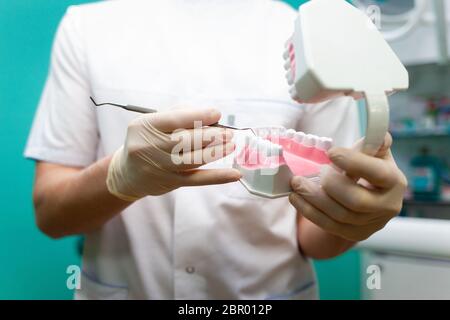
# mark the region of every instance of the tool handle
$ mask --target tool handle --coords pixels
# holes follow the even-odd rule
[[[157,112],[157,110],[143,107],[131,105],[125,105],[127,106],[122,106],[122,108],[127,110],[130,111],[146,114],[155,113]],[[223,125],[217,122],[209,126],[214,127],[225,128],[234,129],[238,129],[236,128],[231,126]]]

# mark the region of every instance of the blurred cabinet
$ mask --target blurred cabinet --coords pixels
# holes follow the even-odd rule
[[[378,265],[381,271],[381,288],[377,289],[369,290],[366,285],[366,281],[367,273],[363,272],[362,289],[363,299],[377,300],[394,299],[450,299],[450,260],[442,259],[436,259],[424,257],[406,256],[391,254],[383,254],[375,252],[369,252],[362,255],[363,271],[365,271],[369,265]]]
[[[361,290],[363,299],[450,299],[450,220],[411,218],[404,218],[400,217],[392,220],[387,224],[385,228],[373,235],[368,239],[358,244],[358,248],[362,249],[361,268]],[[373,275],[378,275],[380,280],[381,288],[370,290],[367,285],[367,279],[373,279]],[[374,273],[368,266],[379,266],[379,274]]]

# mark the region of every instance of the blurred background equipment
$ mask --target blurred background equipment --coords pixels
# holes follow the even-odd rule
[[[448,38],[449,34],[448,25],[450,18],[448,4],[445,0],[353,0],[353,3],[359,8],[367,13],[377,24],[387,40],[391,42],[393,46],[403,53],[403,62],[407,64],[438,62],[445,64],[449,61],[449,42]],[[413,42],[420,39],[423,40],[420,42]]]
[[[391,119],[390,130],[394,138],[393,152],[398,164],[408,177],[409,190],[405,197],[403,210],[401,216],[388,224],[387,228],[360,244],[362,251],[361,279],[362,297],[366,299],[450,299],[450,248],[448,236],[450,232],[450,186],[448,176],[450,161],[450,70],[449,60],[450,42],[450,2],[443,0],[387,0],[383,1],[355,0],[355,4],[364,11],[371,5],[379,5],[381,29],[402,61],[406,65],[410,75],[410,91],[391,97]],[[368,265],[380,265],[382,290],[369,290],[364,282],[367,277],[366,270]]]

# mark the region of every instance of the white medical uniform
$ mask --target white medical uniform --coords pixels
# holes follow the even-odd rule
[[[111,102],[151,107],[161,110],[174,107],[198,107],[215,106],[222,111],[224,123],[233,123],[238,126],[261,126],[280,125],[334,138],[341,145],[349,145],[359,136],[357,109],[352,99],[344,98],[317,105],[300,105],[290,100],[284,74],[282,56],[285,41],[291,34],[296,12],[284,3],[266,0],[171,0],[151,1],[119,0],[70,7],[59,28],[54,45],[50,72],[25,152],[28,158],[71,166],[84,167],[113,152],[124,142],[128,122],[138,114],[110,107],[94,108],[89,99],[90,94],[99,102]],[[296,214],[287,198],[268,200],[250,194],[237,182],[228,185],[182,188],[159,197],[147,197],[136,202],[108,222],[97,232],[86,235],[81,286],[76,298],[101,299],[105,298],[182,299],[232,298],[243,299],[309,299],[317,297],[316,280],[310,261],[298,252]],[[229,165],[222,162],[211,167]]]

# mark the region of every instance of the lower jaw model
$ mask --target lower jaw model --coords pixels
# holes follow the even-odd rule
[[[332,138],[320,137],[281,127],[274,127],[272,128],[260,128],[254,129],[257,136],[246,136],[245,145],[235,158],[234,163],[234,168],[238,169],[242,175],[241,182],[250,193],[263,197],[270,198],[277,198],[289,195],[291,191],[290,181],[293,176],[303,176],[318,181],[322,167],[330,163],[327,152],[333,145]]]

